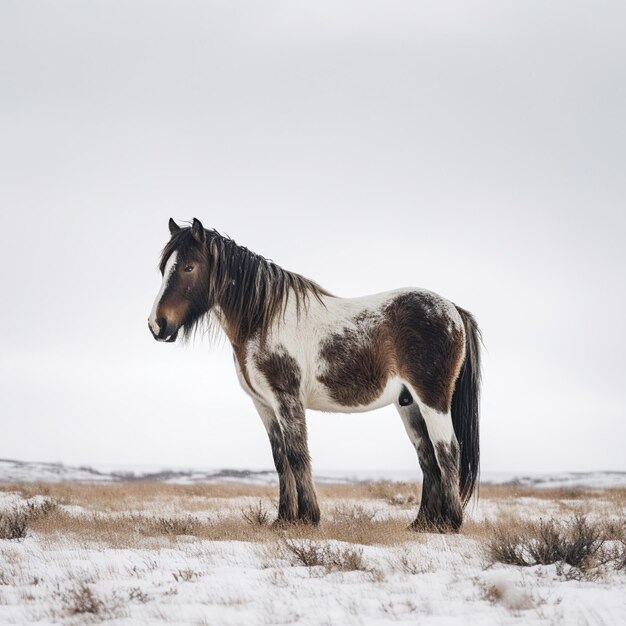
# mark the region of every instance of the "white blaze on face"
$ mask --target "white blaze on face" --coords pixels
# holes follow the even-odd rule
[[[155,335],[159,335],[159,327],[156,322],[157,318],[157,310],[161,299],[169,283],[172,274],[176,266],[177,260],[177,251],[174,251],[169,258],[165,266],[163,276],[161,287],[156,297],[149,319],[149,325]]]

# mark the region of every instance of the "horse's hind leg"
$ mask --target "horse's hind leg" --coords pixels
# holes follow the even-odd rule
[[[255,406],[266,428],[270,441],[274,462],[279,478],[279,505],[277,522],[296,522],[298,511],[297,491],[295,479],[288,460],[283,433],[278,419],[273,409],[255,400],[254,401]]]
[[[459,493],[459,449],[452,427],[450,414],[441,414],[419,401],[415,393],[404,388],[397,402],[397,406],[410,439],[416,449],[423,476],[422,494],[418,516],[411,526],[418,530],[430,530],[443,531],[458,530],[462,523],[462,508]]]

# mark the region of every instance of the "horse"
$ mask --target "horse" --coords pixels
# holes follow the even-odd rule
[[[306,409],[347,413],[369,411],[394,403],[416,452],[423,475],[421,502],[411,529],[429,532],[456,532],[462,525],[464,509],[477,487],[479,462],[480,331],[473,315],[433,292],[415,288],[405,288],[357,298],[339,298],[307,278],[283,268],[212,229],[206,229],[198,219],[183,228],[169,218],[170,239],[163,249],[160,262],[162,281],[147,324],[156,341],[175,342],[179,334],[186,340],[205,324],[209,330],[222,330],[232,345],[234,363],[240,385],[250,397],[266,429],[279,481],[278,524],[302,523],[319,524],[320,510],[313,482],[305,416]]]

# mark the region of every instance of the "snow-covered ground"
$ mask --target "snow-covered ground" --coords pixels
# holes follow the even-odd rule
[[[555,500],[526,491],[523,498],[494,487],[469,511],[465,529],[460,535],[417,534],[404,531],[417,506],[406,486],[329,485],[322,489],[323,526],[319,533],[293,537],[287,531],[251,526],[241,518],[260,501],[274,513],[274,487],[254,485],[155,485],[122,482],[90,485],[54,483],[22,487],[5,485],[0,493],[0,514],[42,509],[50,501],[57,504],[27,531],[24,539],[0,540],[0,624],[125,624],[236,625],[255,624],[350,625],[417,624],[443,626],[455,624],[616,625],[626,624],[626,576],[612,567],[601,568],[592,580],[570,580],[557,565],[526,567],[488,564],[482,520],[563,517],[582,511],[598,519],[623,522],[626,508],[622,493],[610,490],[589,500],[570,498],[567,490]],[[381,533],[381,541],[345,536],[341,522],[358,518],[355,528],[398,523],[398,536]],[[323,565],[304,566],[289,547],[313,547],[334,556]],[[168,531],[173,520],[190,521],[189,534]],[[164,531],[142,534],[140,529],[152,520]],[[209,531],[194,529],[196,522]]]

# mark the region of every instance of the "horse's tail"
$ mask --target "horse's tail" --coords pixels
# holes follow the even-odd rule
[[[460,448],[460,495],[464,506],[468,503],[477,485],[479,474],[479,459],[480,455],[479,438],[479,420],[481,375],[480,354],[481,334],[475,319],[470,313],[457,306],[465,327],[466,343],[465,358],[456,383],[451,406],[451,413],[453,426]]]

